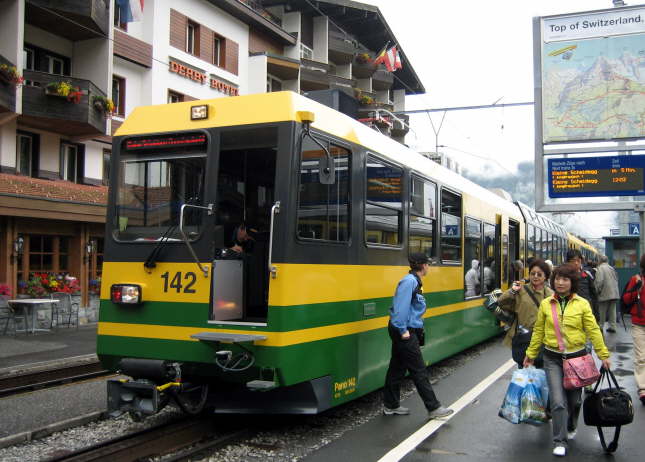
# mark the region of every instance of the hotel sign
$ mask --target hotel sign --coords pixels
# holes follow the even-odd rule
[[[183,77],[194,81],[203,85],[209,85],[209,87],[231,96],[237,96],[239,91],[237,87],[233,85],[212,77],[210,77],[206,74],[174,61],[169,61],[169,71],[177,74]]]

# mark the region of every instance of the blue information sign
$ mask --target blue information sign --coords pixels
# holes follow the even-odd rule
[[[629,235],[640,236],[640,223],[629,223]]]
[[[548,158],[549,197],[553,198],[645,195],[645,155],[635,155],[625,156],[615,156],[580,158]]]

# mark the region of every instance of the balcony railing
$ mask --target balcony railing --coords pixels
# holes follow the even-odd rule
[[[21,120],[25,125],[74,137],[92,136],[106,133],[106,115],[92,104],[92,96],[107,96],[94,84],[90,80],[80,79],[34,71],[24,70],[24,76],[28,85],[23,86],[23,104]],[[62,81],[69,82],[72,87],[77,87],[81,93],[79,102],[70,101],[69,97],[47,94],[46,88],[48,84]]]
[[[347,64],[353,61],[355,52],[357,48],[357,44],[355,40],[343,33],[330,30],[328,37],[328,49],[329,47],[328,56],[331,61],[337,64]]]
[[[109,6],[110,0],[30,0],[25,3],[25,19],[27,23],[32,24],[56,35],[60,35],[73,41],[83,40],[100,37],[106,37],[109,33]]]
[[[282,27],[282,23],[281,19],[269,11],[264,8],[261,3],[257,0],[237,0],[241,3],[247,6],[266,19],[270,21],[280,27]]]
[[[16,92],[16,85],[4,74],[0,73],[0,113],[5,112],[15,112]],[[0,56],[0,65],[12,67],[12,63],[1,55]]]

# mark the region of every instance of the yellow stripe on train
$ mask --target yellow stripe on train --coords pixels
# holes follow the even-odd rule
[[[156,339],[186,341],[199,341],[190,337],[191,335],[203,332],[209,332],[245,334],[256,334],[260,333],[267,336],[267,340],[254,342],[258,345],[276,347],[281,347],[329,339],[373,330],[386,327],[389,319],[386,315],[378,318],[286,332],[276,332],[253,330],[237,330],[214,328],[191,327],[100,322],[98,326],[98,335]],[[453,312],[461,311],[482,305],[482,300],[478,299],[430,309],[425,313],[424,317],[429,318]]]
[[[282,264],[275,264],[278,269],[276,279],[270,279],[269,306],[289,306],[391,297],[399,280],[410,268],[400,266],[346,265]],[[115,284],[129,283],[142,285],[143,301],[154,301],[192,303],[210,303],[210,275],[211,265],[203,264],[209,268],[209,277],[205,278],[194,263],[157,263],[157,267],[147,271],[141,262],[104,262],[101,299],[110,299],[110,285]],[[441,267],[430,267],[428,275],[424,279],[424,292],[429,293],[463,289],[463,270],[461,266]],[[217,271],[216,265],[213,271]]]

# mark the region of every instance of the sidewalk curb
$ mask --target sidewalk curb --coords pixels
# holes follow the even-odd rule
[[[43,438],[49,436],[54,433],[66,430],[70,428],[86,424],[94,421],[107,419],[108,415],[107,411],[99,411],[72,418],[48,425],[41,428],[8,436],[0,439],[0,449],[18,444]]]

